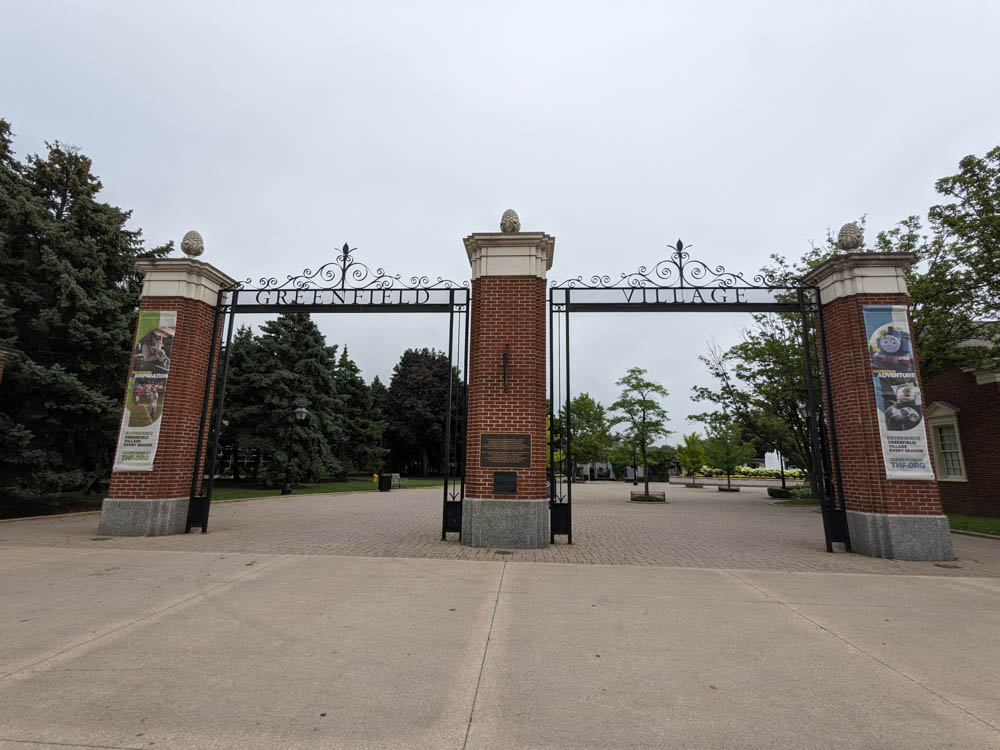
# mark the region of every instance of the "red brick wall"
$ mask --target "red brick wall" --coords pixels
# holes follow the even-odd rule
[[[152,472],[113,472],[107,497],[129,499],[161,499],[189,496],[204,391],[205,375],[209,364],[214,308],[202,302],[184,298],[164,297],[142,297],[139,310],[177,311],[177,323],[171,358],[171,365],[164,400],[159,441]],[[205,453],[203,445],[202,466]],[[207,445],[207,430],[204,440]]]
[[[940,482],[939,487],[944,511],[977,515],[1000,516],[1000,442],[997,438],[997,427],[1000,423],[1000,384],[994,383],[978,385],[974,374],[955,370],[930,378],[924,388],[925,409],[935,401],[942,401],[959,408],[957,418],[967,482]]]
[[[863,313],[863,305],[907,305],[909,301],[905,294],[857,295],[838,299],[824,306],[823,310],[830,375],[830,391],[836,425],[846,508],[850,510],[890,514],[939,515],[943,512],[937,481],[886,480],[883,461],[876,404]]]
[[[494,471],[515,470],[498,467],[480,468],[480,435],[486,433],[527,434],[531,435],[531,469],[518,469],[518,498],[537,499],[546,497],[546,361],[545,280],[537,277],[497,276],[475,279],[472,284],[470,345],[468,430],[466,494],[472,498],[516,497],[511,495],[493,495],[492,489]],[[508,392],[504,394],[502,362],[505,345],[509,345]]]

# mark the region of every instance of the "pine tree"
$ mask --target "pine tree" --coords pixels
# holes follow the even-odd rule
[[[318,328],[307,313],[289,313],[264,323],[259,339],[260,355],[252,360],[253,379],[257,393],[247,396],[260,404],[260,418],[253,424],[253,437],[270,450],[271,460],[261,471],[261,479],[271,484],[280,484],[284,479],[289,432],[292,428],[293,410],[301,405],[310,412],[304,421],[295,424],[295,439],[291,457],[292,475],[295,481],[313,481],[343,474],[343,465],[338,457],[344,436],[342,425],[343,399],[337,394],[335,379],[336,346],[328,347]]]
[[[265,407],[259,396],[263,388],[262,380],[270,368],[264,360],[260,342],[249,327],[242,325],[236,330],[230,346],[224,410],[224,425],[220,440],[220,446],[227,447],[232,455],[234,480],[240,480],[240,457],[252,456],[250,476],[256,481],[262,456],[270,454],[276,447],[271,435],[265,440],[258,432],[258,427],[265,419]]]
[[[90,487],[109,474],[119,423],[141,282],[132,265],[137,257],[160,257],[170,250],[170,246],[144,251],[140,231],[125,229],[131,213],[97,200],[102,184],[91,172],[91,160],[72,147],[50,143],[46,157],[29,156],[22,164],[13,156],[9,123],[0,119],[0,344],[21,353],[7,364],[0,394],[0,495],[25,500],[44,500],[62,491]]]
[[[371,388],[365,383],[355,362],[350,357],[345,343],[338,360],[335,376],[338,394],[343,397],[343,425],[346,438],[342,444],[341,460],[353,470],[365,473],[380,472],[387,451],[382,445],[382,438],[386,427],[375,404]]]
[[[405,468],[418,463],[423,476],[427,476],[433,467],[437,469],[443,468],[443,448],[448,397],[449,363],[447,355],[432,349],[407,349],[395,367],[386,398],[385,414],[388,422],[388,434],[393,464]],[[463,401],[464,387],[453,368],[450,373],[452,380],[453,409]],[[458,447],[452,446],[452,459],[458,461],[464,448],[456,439]]]

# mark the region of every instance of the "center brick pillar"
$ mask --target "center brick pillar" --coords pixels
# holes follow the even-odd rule
[[[917,259],[910,253],[849,253],[832,257],[811,271],[803,281],[820,289],[830,380],[828,384],[837,434],[845,506],[852,547],[854,552],[887,558],[911,560],[953,560],[949,523],[943,512],[937,482],[933,479],[888,479],[883,452],[868,336],[864,318],[864,306],[904,305],[909,324],[909,298],[904,273]],[[926,446],[931,446],[925,417],[921,422]],[[914,370],[919,373],[914,353]]]
[[[466,494],[462,514],[462,543],[473,547],[544,548],[550,543],[547,479],[546,422],[546,274],[553,262],[554,238],[541,232],[475,233],[464,240],[472,272],[470,360],[468,390]]]

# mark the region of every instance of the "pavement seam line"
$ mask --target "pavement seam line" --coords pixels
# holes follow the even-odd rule
[[[36,745],[43,745],[74,748],[82,748],[102,750],[143,750],[143,748],[134,746],[115,746],[73,743],[54,742],[50,741],[16,739],[0,737],[0,741],[23,744]]]
[[[502,568],[488,630],[480,666],[478,674],[465,735],[463,741],[462,750],[466,749],[470,733],[480,685],[486,658],[491,639],[492,631],[506,569],[508,561],[504,560]]]
[[[0,681],[32,669],[39,665],[75,650],[91,644],[113,634],[180,606],[197,598],[216,591],[226,586],[239,582],[248,577],[266,569],[274,565],[285,561],[290,558],[283,557],[249,571],[237,577],[191,595],[179,601],[98,634],[94,637],[67,647],[61,650],[46,656],[21,668],[0,676]]]
[[[737,575],[732,570],[726,570],[725,572],[769,599],[779,604],[791,612],[823,631],[831,635],[905,680],[910,682],[935,697],[987,726],[995,731],[1000,732],[1000,728],[946,697],[920,681],[900,670],[841,635],[821,624],[812,618]]]

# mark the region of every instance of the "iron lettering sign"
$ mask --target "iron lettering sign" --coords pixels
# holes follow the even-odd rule
[[[404,305],[408,304],[417,305],[427,304],[440,298],[444,302],[448,302],[448,290],[374,288],[376,289],[279,289],[251,291],[255,304],[264,306],[275,305]]]
[[[494,467],[531,468],[531,437],[527,434],[482,434],[480,449],[480,467]]]
[[[493,494],[510,495],[517,495],[517,471],[499,471],[493,473]]]
[[[633,288],[620,290],[627,304],[655,304],[660,303],[683,304],[704,304],[708,303],[725,304],[747,304],[746,289],[722,287],[699,288]]]

